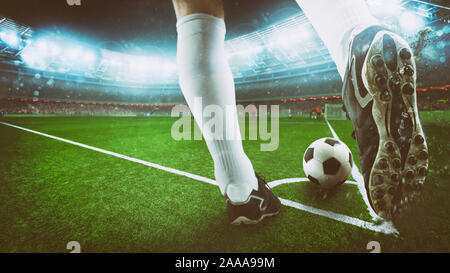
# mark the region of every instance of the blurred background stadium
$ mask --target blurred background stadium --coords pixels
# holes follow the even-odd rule
[[[72,33],[53,28],[40,29],[0,15],[0,111],[12,114],[82,114],[86,115],[103,114],[134,115],[168,114],[172,105],[185,103],[177,82],[174,39],[162,45],[157,41],[139,50],[141,54],[128,54],[127,50],[135,52],[139,45],[123,41],[112,41],[88,44],[85,37],[76,37]],[[341,80],[328,51],[302,12],[280,1],[279,8],[270,13],[263,13],[260,20],[234,23],[230,20],[226,51],[235,78],[238,104],[280,104],[282,113],[304,114],[312,107],[323,106],[327,103],[340,102]],[[383,0],[367,0],[372,12],[387,25],[404,36],[411,44],[417,59],[419,75],[418,86],[419,107],[423,110],[447,110],[450,106],[448,100],[449,96],[450,72],[448,60],[450,51],[450,8],[437,4],[439,1]],[[173,37],[176,33],[174,24],[169,35]],[[227,9],[237,8],[230,5]],[[113,44],[114,51],[108,43]]]
[[[236,229],[226,222],[224,199],[212,185],[214,174],[213,162],[203,141],[174,140],[170,131],[176,119],[169,116],[174,105],[185,104],[177,79],[176,54],[176,19],[170,0],[81,0],[81,6],[68,6],[65,0],[1,0],[0,13],[0,252],[67,252],[66,242],[78,241],[85,252],[367,252],[366,243],[379,240],[383,252],[450,252],[449,158],[450,98],[450,10],[447,0],[366,0],[374,16],[407,39],[414,51],[418,68],[417,94],[421,117],[430,150],[430,168],[422,199],[411,212],[393,222],[398,235],[393,229],[383,230],[382,222],[372,216],[355,182],[358,176],[329,192],[324,192],[306,180],[300,161],[309,144],[322,137],[333,137],[331,127],[354,154],[355,166],[359,166],[357,143],[352,137],[353,126],[349,120],[309,120],[310,109],[333,109],[335,119],[345,119],[340,109],[342,82],[327,49],[294,0],[224,0],[227,26],[226,51],[234,75],[238,104],[279,105],[281,113],[278,150],[261,153],[260,146],[268,139],[244,140],[243,145],[256,171],[270,182],[285,181],[271,186],[277,196],[286,199],[276,221],[264,221],[261,225]]]

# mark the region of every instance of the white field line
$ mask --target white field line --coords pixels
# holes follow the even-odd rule
[[[290,183],[305,182],[310,180],[307,178],[288,178],[286,179],[279,180],[273,181],[268,183],[269,187],[273,188],[279,185],[284,184]],[[346,184],[358,185],[358,183],[356,182],[347,180],[345,183]]]
[[[315,214],[338,221],[343,222],[366,229],[387,234],[397,234],[399,233],[392,223],[387,221],[384,221],[379,225],[356,218],[341,214],[329,211],[319,209],[305,205],[300,203],[280,198],[282,204],[288,206]],[[289,178],[273,181],[267,184],[272,188],[283,184],[303,182],[309,182],[309,178]],[[347,181],[344,183],[358,186],[359,183],[352,181]]]
[[[40,132],[3,122],[0,122],[1,124],[32,133],[53,139],[70,144],[95,151],[137,163],[175,174],[180,175],[199,181],[215,185],[217,185],[214,180],[168,167],[161,166],[161,165],[134,158],[113,152],[91,146]],[[280,198],[282,204],[314,214],[322,216],[341,222],[349,224],[370,230],[387,234],[391,234],[398,233],[396,229],[391,224],[386,222],[381,225],[377,225],[373,223],[366,222],[360,219],[315,208],[285,199]],[[299,182],[308,180],[305,178],[296,178],[292,179],[287,179],[270,182],[269,186],[274,187],[281,184]],[[355,184],[355,182],[349,181],[347,183]]]
[[[382,218],[378,216],[372,208],[368,199],[367,192],[366,190],[363,176],[355,163],[354,159],[353,158],[353,163],[352,174],[353,178],[357,181],[358,187],[358,188],[367,207],[369,213],[374,221],[380,220],[384,220]],[[327,119],[325,119],[328,126],[334,138],[340,140],[338,136]]]
[[[188,177],[192,179],[204,182],[215,185],[217,185],[215,181],[211,179],[200,176],[186,172],[171,168],[162,166],[161,165],[134,158],[113,152],[91,146],[69,140],[62,138],[50,135],[36,131],[14,125],[8,123],[0,122],[2,124],[19,129],[32,133],[36,134],[50,138],[67,143],[88,149],[120,158],[137,163],[162,170],[172,173]]]
[[[331,219],[342,222],[350,224],[364,229],[370,230],[387,234],[398,234],[398,231],[393,227],[392,223],[388,222],[383,222],[379,225],[369,222],[364,221],[360,219],[344,215],[332,212],[319,209],[301,204],[293,201],[280,198],[282,204],[286,206],[292,207],[297,209],[305,211]]]

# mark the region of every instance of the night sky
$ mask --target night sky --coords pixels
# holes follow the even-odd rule
[[[171,51],[175,51],[176,41],[176,19],[171,0],[81,0],[81,6],[68,6],[65,0],[1,0],[0,14],[36,29],[58,31],[66,35],[72,35],[78,39],[82,37],[85,41],[104,48],[131,53],[139,54],[156,48]],[[227,39],[235,37],[256,30],[302,11],[294,0],[224,0],[227,28]]]

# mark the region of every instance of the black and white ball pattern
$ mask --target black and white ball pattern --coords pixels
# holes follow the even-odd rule
[[[307,149],[303,157],[303,168],[305,173],[310,181],[324,188],[330,188],[342,184],[349,178],[353,164],[352,154],[347,146],[342,142],[336,139],[330,138],[322,138],[312,143]]]

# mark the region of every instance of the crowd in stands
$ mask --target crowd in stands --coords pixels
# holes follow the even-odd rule
[[[174,104],[130,104],[110,103],[88,102],[59,101],[31,99],[20,99],[19,98],[0,99],[0,112],[11,114],[53,114],[76,115],[130,115],[147,116],[155,114],[160,114],[169,115]],[[329,97],[304,98],[246,102],[238,103],[244,106],[253,105],[257,107],[261,105],[265,105],[269,106],[269,111],[271,105],[278,105],[280,110],[280,114],[299,115],[309,115],[312,108],[315,112],[319,107],[323,113],[326,104],[342,104],[341,96],[333,96]],[[449,93],[445,90],[432,90],[424,92],[418,92],[418,105],[420,110],[450,110]]]
[[[448,87],[447,89],[429,90],[425,92],[418,92],[418,96],[417,100],[419,109],[424,110],[422,111],[443,110],[450,110],[450,100],[449,102],[450,97]]]
[[[155,114],[169,114],[172,105],[147,105],[117,104],[70,102],[43,101],[23,100],[0,99],[0,111],[4,114],[52,114],[75,115],[120,115],[149,116]]]
[[[173,105],[186,103],[180,89],[176,86],[149,87],[108,85],[97,83],[90,83],[79,81],[66,81],[62,79],[56,79],[38,74],[34,75],[20,73],[0,72],[0,112],[14,114],[55,114],[78,115],[137,115],[170,114]],[[334,71],[322,73],[310,74],[282,79],[237,84],[236,89],[236,95],[238,103],[244,105],[279,105],[281,114],[309,115],[312,109],[325,108],[325,104],[341,104],[340,92],[341,82],[339,75]],[[418,89],[417,95],[419,110],[450,110],[449,96],[449,85]],[[447,80],[448,75],[442,77]]]

